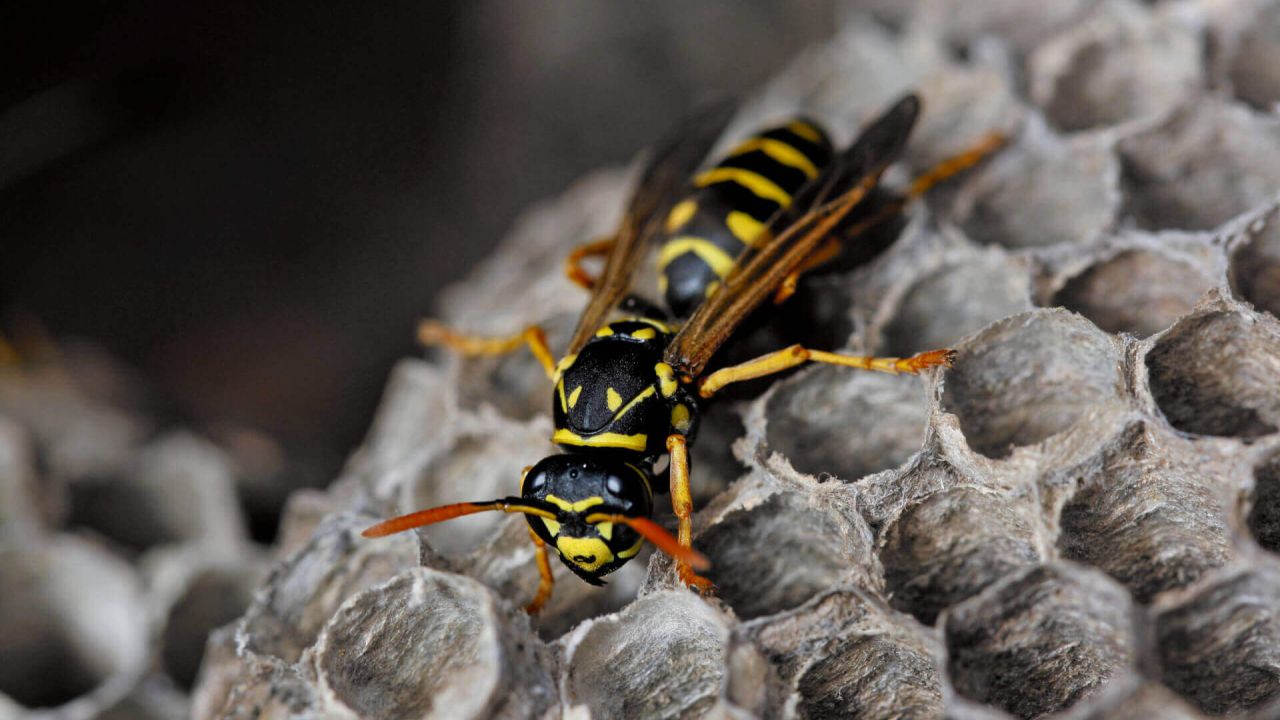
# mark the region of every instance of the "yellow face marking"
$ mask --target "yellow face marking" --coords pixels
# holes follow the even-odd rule
[[[620,558],[625,559],[631,558],[637,554],[643,545],[643,538],[637,540],[635,544],[629,548],[619,552],[617,556]]]
[[[672,367],[664,362],[660,362],[655,365],[655,372],[659,380],[660,391],[663,397],[671,397],[679,387]]]
[[[821,135],[815,127],[804,121],[797,120],[790,123],[787,127],[791,132],[813,143],[821,143],[822,139]]]
[[[608,325],[602,327],[595,333],[595,337],[605,337],[613,335],[614,333],[613,329]]]
[[[762,151],[771,158],[781,164],[800,170],[811,180],[818,175],[818,170],[811,160],[800,151],[783,141],[771,138],[757,137],[744,142],[733,149],[730,156],[735,156],[758,150]]]
[[[665,224],[665,230],[669,233],[673,233],[682,227],[690,220],[697,210],[697,203],[689,198],[674,205],[667,217]]]
[[[652,328],[642,328],[631,333],[630,336],[637,339],[646,340],[654,339],[656,336],[656,331]]]
[[[576,403],[581,395],[582,390],[582,386],[577,386],[570,394],[568,400],[568,407],[572,408],[576,407]]]
[[[641,451],[647,447],[647,434],[641,434],[625,435],[617,433],[602,433],[588,437],[582,437],[571,431],[563,428],[555,431],[552,437],[552,442],[572,446],[617,448]]]
[[[601,536],[608,540],[612,540],[613,526],[613,522],[601,522],[594,525]]]
[[[785,206],[789,204],[791,196],[774,182],[760,174],[740,168],[724,167],[717,167],[700,174],[695,178],[694,183],[697,187],[703,187],[719,182],[730,181],[735,182],[745,187],[759,197],[774,201],[780,205]]]
[[[709,298],[720,288],[721,284],[719,281],[713,281],[708,284],[704,292],[705,297]]]
[[[549,533],[554,537],[558,535],[561,527],[560,523],[554,520],[546,518],[541,518]]]
[[[724,221],[732,234],[741,242],[750,247],[756,246],[763,238],[765,225],[743,211],[730,211]]]
[[[587,572],[593,572],[612,561],[614,557],[612,552],[602,538],[595,537],[581,538],[565,536],[558,536],[556,540],[556,547],[562,557]]]
[[[687,236],[680,236],[665,243],[661,249],[658,261],[658,267],[660,271],[664,270],[670,263],[685,253],[692,252],[706,263],[716,275],[722,278],[726,276],[734,264],[734,259],[726,251],[705,239]]]
[[[610,387],[606,389],[606,405],[610,411],[615,412],[621,407],[623,400],[619,393],[614,388]]]
[[[570,502],[549,493],[544,500],[567,512],[581,513],[590,508],[597,505],[603,504],[604,500],[599,496],[594,496],[574,502]]]
[[[688,430],[691,418],[689,408],[683,404],[677,404],[671,411],[670,417],[672,427],[683,433]]]

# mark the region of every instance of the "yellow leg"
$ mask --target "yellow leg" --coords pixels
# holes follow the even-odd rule
[[[539,613],[551,596],[554,584],[554,579],[552,572],[547,549],[545,543],[530,529],[529,534],[536,547],[536,559],[540,575],[540,580],[537,592],[534,597],[524,608],[525,612],[531,615]]]
[[[833,237],[829,237],[806,258],[796,270],[786,276],[775,292],[773,301],[775,305],[783,303],[795,293],[800,276],[832,260],[838,256],[842,248],[840,241]]]
[[[556,363],[548,345],[544,331],[538,325],[531,326],[516,334],[504,337],[482,337],[460,333],[435,320],[422,320],[418,327],[418,339],[421,344],[431,346],[436,345],[445,347],[466,356],[493,356],[505,354],[515,351],[522,345],[527,344],[531,352],[541,364],[549,377],[554,377]]]
[[[772,375],[811,361],[893,374],[902,373],[914,374],[924,369],[941,366],[950,367],[955,352],[947,349],[928,351],[905,359],[864,356],[849,356],[823,351],[806,349],[798,344],[740,364],[719,370],[701,379],[698,385],[700,397],[710,398],[717,392],[730,384]]]
[[[1002,133],[992,132],[985,135],[976,143],[968,149],[946,158],[914,179],[907,193],[908,200],[918,198],[935,186],[974,166],[999,149],[1008,141],[1008,137]]]
[[[686,438],[682,435],[673,434],[668,436],[666,444],[670,459],[670,489],[674,513],[678,520],[677,542],[682,548],[691,548],[693,506],[689,481],[689,464]],[[715,590],[712,582],[706,578],[696,574],[688,564],[677,560],[676,565],[679,578],[684,585],[692,587],[700,593],[707,594]]]
[[[564,266],[565,275],[571,282],[588,291],[594,290],[597,279],[581,267],[581,262],[588,257],[594,257],[607,256],[614,244],[613,238],[602,238],[575,248],[567,257]]]

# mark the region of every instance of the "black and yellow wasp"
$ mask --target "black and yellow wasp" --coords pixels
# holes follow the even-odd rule
[[[537,325],[505,338],[479,338],[427,321],[419,329],[420,340],[470,355],[500,354],[527,344],[553,381],[554,442],[564,450],[525,470],[517,497],[436,507],[388,520],[365,531],[372,538],[473,513],[498,510],[526,514],[542,580],[528,611],[536,613],[550,596],[553,581],[546,546],[552,546],[569,569],[593,585],[636,555],[646,539],[674,558],[681,582],[705,592],[712,584],[694,572],[709,565],[692,547],[688,447],[698,427],[699,403],[730,384],[774,374],[809,361],[894,373],[912,373],[950,363],[950,351],[936,350],[904,359],[848,356],[795,345],[746,362],[706,373],[709,362],[744,319],[769,298],[781,303],[794,288],[797,277],[838,253],[841,240],[858,234],[934,184],[976,163],[1001,142],[996,136],[936,167],[893,202],[866,203],[885,169],[900,157],[921,108],[917,96],[907,95],[869,124],[847,150],[835,154],[824,131],[804,118],[761,132],[735,147],[715,167],[693,174],[730,119],[727,107],[702,113],[674,130],[651,157],[614,237],[578,248],[566,261],[567,276],[593,293],[562,358],[557,363]],[[629,293],[632,275],[647,251],[656,246],[668,316]],[[652,521],[655,467],[663,454],[669,455],[669,488],[678,528],[675,538]],[[606,256],[599,279],[587,274],[579,262],[590,255]],[[644,314],[605,322],[621,306],[646,306]]]

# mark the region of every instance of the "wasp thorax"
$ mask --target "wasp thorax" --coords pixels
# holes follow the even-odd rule
[[[630,527],[599,518],[613,515],[648,518],[653,510],[649,474],[642,468],[623,460],[566,454],[547,457],[529,470],[522,483],[523,498],[539,501],[556,509],[556,519],[528,515],[528,521],[535,534],[555,549],[568,567],[587,581],[599,584],[598,578],[615,570],[638,553],[643,543],[642,538]]]

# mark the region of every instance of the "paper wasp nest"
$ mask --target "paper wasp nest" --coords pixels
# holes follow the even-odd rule
[[[815,366],[758,387],[759,396],[713,406],[693,452],[696,545],[710,557],[720,597],[708,603],[677,587],[669,560],[646,552],[596,590],[556,565],[556,597],[534,620],[519,612],[538,580],[522,517],[480,516],[373,542],[357,535],[372,520],[430,504],[512,493],[522,468],[550,452],[546,379],[530,358],[404,360],[394,372],[369,438],[328,493],[295,496],[285,519],[281,555],[241,619],[212,635],[192,698],[197,718],[316,717],[785,717],[950,718],[1280,717],[1280,127],[1280,4],[1259,2],[921,2],[871,2],[848,14],[834,40],[803,55],[747,101],[730,132],[740,134],[799,110],[823,120],[843,143],[868,116],[909,88],[921,92],[926,110],[895,183],[994,129],[1011,131],[1011,144],[983,167],[910,209],[894,246],[862,269],[814,274],[780,315],[827,347],[895,356],[949,344],[959,351],[954,369],[924,378],[893,377]],[[584,301],[559,274],[568,249],[611,228],[629,189],[627,173],[599,172],[522,218],[497,254],[445,297],[442,317],[477,332],[504,332],[539,321],[562,346]],[[124,697],[154,662],[145,627],[84,600],[42,603],[39,618],[0,613],[8,637],[26,628],[87,628],[41,647],[40,665],[0,657],[0,689],[10,693],[14,675],[73,663],[75,686],[42,689],[68,698]],[[92,584],[98,596],[139,594],[132,572],[69,539],[0,555],[0,584],[54,597],[60,583]],[[107,436],[42,433],[38,416],[28,423],[60,464],[125,462],[112,450],[134,431],[122,419]],[[26,434],[0,423],[4,514],[23,515]],[[121,532],[222,538],[227,528],[177,515]],[[236,573],[209,568],[206,592],[225,597]],[[152,448],[156,466],[195,441],[176,437]]]

